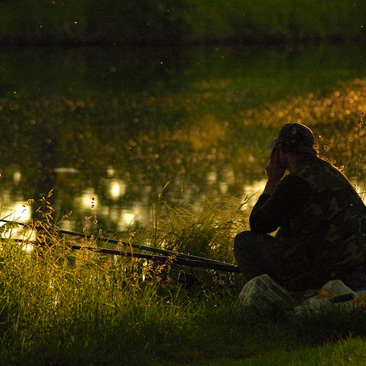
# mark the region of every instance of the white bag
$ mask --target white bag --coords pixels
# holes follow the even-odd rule
[[[249,306],[254,305],[260,308],[277,307],[286,310],[293,308],[295,304],[293,298],[288,291],[281,286],[276,281],[266,274],[259,276],[252,279],[245,284],[240,293],[238,299],[239,303],[245,306]]]

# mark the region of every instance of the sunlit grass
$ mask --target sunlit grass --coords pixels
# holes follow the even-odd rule
[[[38,231],[38,245],[33,245],[33,250],[24,250],[24,245],[10,238],[1,240],[0,261],[0,321],[2,325],[0,333],[1,358],[9,364],[23,364],[27,362],[34,364],[57,364],[63,362],[73,364],[79,360],[80,364],[116,361],[129,364],[149,364],[149,358],[164,357],[163,344],[177,341],[192,331],[194,317],[207,306],[212,307],[219,303],[219,292],[230,294],[229,290],[214,291],[214,280],[211,294],[200,285],[194,290],[185,288],[187,275],[178,268],[151,263],[147,267],[142,261],[121,257],[103,257],[87,250],[71,251],[70,246],[73,241],[58,234],[57,228],[50,224],[53,210],[48,206],[43,211],[44,221],[36,222],[31,226]],[[206,232],[217,229],[217,224],[208,221],[199,223],[196,219],[189,219],[186,211],[186,222],[179,225],[187,227],[201,225]],[[2,227],[3,233],[11,233],[12,223]],[[233,235],[226,237],[225,245],[229,248]],[[95,246],[96,242],[82,240],[85,245]],[[191,291],[196,292],[200,300],[193,300]],[[164,229],[159,224],[158,242]],[[199,238],[200,234],[191,229],[191,234]],[[231,216],[225,212],[223,220]],[[201,286],[203,292],[199,295]]]
[[[267,312],[255,307],[242,309],[236,300],[242,279],[240,274],[233,277],[218,272],[143,261],[124,257],[104,256],[88,250],[72,251],[69,246],[75,240],[59,234],[57,228],[51,225],[52,208],[43,211],[44,220],[32,223],[31,229],[37,229],[39,245],[34,245],[32,251],[26,251],[22,244],[10,238],[1,240],[0,259],[0,358],[4,365],[75,365],[119,364],[138,365],[165,365],[198,364],[203,360],[215,363],[218,359],[233,365],[239,359],[254,365],[264,359],[286,359],[287,351],[296,350],[302,346],[316,346],[352,335],[361,337],[365,335],[365,308],[360,308],[348,314],[336,309],[326,314],[308,314],[304,316],[289,316],[276,310]],[[245,229],[246,221],[243,216],[242,202],[207,200],[199,210],[178,209],[169,208],[168,213],[157,217],[157,223],[151,230],[131,235],[129,240],[146,240],[157,245],[220,259],[232,259],[232,239],[237,231]],[[350,353],[350,357],[360,357],[361,340]],[[80,244],[98,248],[95,240],[82,239]],[[315,357],[327,357],[327,348],[323,349]],[[305,349],[294,354],[307,355]],[[2,231],[14,225],[7,224]]]
[[[156,232],[153,233],[154,239],[157,243],[162,243],[165,248],[198,255],[209,258],[222,260],[232,263],[234,262],[233,249],[233,239],[236,234],[248,228],[243,211],[245,207],[245,201],[237,199],[215,200],[206,199],[199,203],[199,208],[176,207],[176,208],[167,207],[167,212],[156,219]]]

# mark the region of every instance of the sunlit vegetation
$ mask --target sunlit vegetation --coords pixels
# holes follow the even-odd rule
[[[320,155],[343,167],[347,174],[353,177],[364,177],[365,171],[366,150],[363,143],[365,132],[363,116],[366,110],[366,79],[356,79],[346,83],[340,83],[330,91],[313,93],[303,96],[299,96],[283,99],[273,103],[264,105],[260,110],[251,109],[243,113],[244,126],[251,125],[260,119],[264,127],[273,127],[278,128],[285,123],[290,122],[304,123],[313,128],[317,135],[318,148]]]
[[[222,260],[230,263],[234,263],[233,248],[233,239],[236,234],[248,228],[242,210],[245,203],[238,200],[229,199],[231,200],[212,202],[207,198],[202,204],[200,209],[194,208],[188,209],[183,207],[173,208],[169,207],[166,214],[159,215],[159,207],[157,207],[156,214],[156,219],[154,223],[153,242],[166,248],[186,253],[194,253],[204,257]]]
[[[71,251],[68,245],[76,243],[76,239],[58,234],[57,227],[49,226],[53,209],[49,207],[43,213],[43,221],[35,222],[22,238],[29,238],[29,230],[37,228],[39,244],[25,246],[12,238],[1,240],[0,261],[0,365],[7,365],[132,365],[191,365],[212,363],[233,365],[240,360],[247,365],[259,365],[272,361],[287,360],[289,350],[305,365],[312,365],[305,360],[324,360],[324,366],[330,356],[333,365],[348,356],[357,362],[364,359],[364,342],[361,337],[365,336],[365,308],[346,313],[338,309],[324,313],[316,313],[303,317],[288,316],[275,309],[264,311],[257,308],[244,309],[235,301],[242,282],[240,275],[231,276],[219,271],[212,271],[115,256],[104,256],[87,250]],[[216,243],[219,257],[224,254],[217,238],[225,231],[227,240],[231,240],[238,213],[237,203],[208,202],[202,211],[195,213],[184,210],[171,210],[168,217],[152,228],[149,235],[138,233],[122,240],[148,240],[157,244],[174,244],[174,248],[189,250],[190,240],[196,238],[197,242],[207,242],[211,254],[215,253]],[[11,231],[19,233],[19,227],[6,225],[1,228],[2,236]],[[96,247],[96,240],[81,239],[78,244]],[[202,254],[208,253],[206,247],[198,247]],[[339,353],[333,351],[334,344]],[[315,353],[314,346],[320,346]],[[106,242],[102,246],[112,246]]]
[[[279,126],[288,121],[302,122],[312,127],[317,136],[320,154],[342,167],[363,191],[365,171],[364,163],[365,149],[362,139],[365,132],[360,122],[365,106],[365,71],[358,49],[347,51],[353,58],[342,58],[346,49],[322,48],[303,53],[265,53],[259,58],[248,51],[216,47],[201,55],[180,52],[176,55],[153,56],[142,53],[123,53],[106,63],[93,53],[76,53],[77,65],[69,54],[49,56],[23,53],[21,60],[27,60],[27,69],[16,62],[18,54],[14,51],[2,57],[2,84],[4,89],[0,105],[0,114],[2,122],[1,139],[7,143],[0,146],[3,196],[1,204],[38,199],[54,187],[53,204],[60,216],[73,210],[71,228],[81,230],[85,225],[85,216],[98,215],[98,226],[89,226],[92,230],[102,228],[112,233],[126,230],[130,224],[137,227],[151,222],[151,209],[163,187],[168,183],[162,198],[172,207],[184,204],[198,209],[207,196],[244,198],[261,191],[265,165],[269,151],[268,144],[276,134]],[[91,210],[91,197],[95,198],[95,207]],[[135,66],[142,74],[132,73]]]
[[[14,1],[2,1],[0,5],[0,41],[10,43],[14,42],[35,44],[42,43],[54,44],[67,43],[81,44],[86,43],[113,45],[131,43],[163,43],[206,42],[215,40],[272,41],[333,39],[340,40],[360,38],[364,36],[365,28],[364,20],[365,4],[361,1],[350,1],[336,0],[323,2],[294,0],[293,1],[281,0],[244,1],[238,0],[149,0],[127,1],[77,0],[66,1],[58,0],[16,0]]]
[[[1,239],[0,262],[0,323],[0,358],[3,365],[21,365],[25,363],[41,365],[107,364],[152,365],[160,359],[189,359],[193,356],[184,352],[193,344],[190,336],[195,328],[206,319],[205,309],[214,316],[222,300],[229,306],[227,296],[233,301],[234,287],[220,287],[231,279],[214,272],[186,268],[116,256],[101,256],[87,250],[71,251],[68,245],[75,243],[75,239],[57,234],[57,227],[49,226],[53,211],[46,200],[48,207],[41,209],[43,220],[36,222],[21,234],[18,226],[6,225],[1,228],[2,237],[12,235],[10,239]],[[159,217],[150,234],[132,235],[121,240],[154,241],[156,245],[168,245],[168,241],[176,240],[175,248],[189,250],[186,233],[189,232],[189,240],[198,239],[202,241],[209,237],[217,237],[217,230],[232,227],[238,213],[235,204],[227,203],[226,208],[221,204],[220,217],[218,210],[207,213],[204,209],[199,215],[185,211],[170,212],[170,221],[166,218],[163,226]],[[37,228],[38,245],[25,245],[29,236]],[[84,239],[78,244],[96,247],[97,241]],[[26,241],[21,243],[14,240],[15,235]],[[218,249],[217,255],[222,257],[222,250]],[[232,240],[232,234],[225,239]],[[104,247],[112,245],[104,242]]]

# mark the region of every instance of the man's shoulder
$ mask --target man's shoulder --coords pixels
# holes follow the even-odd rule
[[[318,157],[314,157],[314,158],[303,161],[291,174],[307,181],[312,185],[329,185],[332,181],[332,185],[344,185],[348,181],[340,170],[336,167],[327,161],[323,159]]]
[[[296,169],[289,173],[287,177],[288,177],[289,182],[292,182],[297,183],[300,181],[307,181],[310,183],[312,182],[315,176],[319,175],[321,168],[318,163],[317,164],[305,162],[301,164],[299,164],[296,168]]]

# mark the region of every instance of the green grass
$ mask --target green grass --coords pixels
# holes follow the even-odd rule
[[[293,365],[331,365],[344,362],[361,362],[365,356],[363,338],[366,334],[366,309],[361,308],[347,314],[337,309],[323,313],[304,316],[289,316],[275,309],[265,312],[257,307],[243,308],[235,301],[242,282],[240,275],[230,276],[203,270],[195,270],[198,281],[190,281],[191,269],[153,264],[144,266],[142,261],[125,258],[99,257],[87,251],[71,252],[62,236],[57,234],[49,224],[52,212],[44,212],[45,219],[37,224],[43,246],[37,246],[30,253],[25,251],[20,244],[11,239],[1,241],[0,260],[0,365],[7,365],[227,365],[281,365],[286,363]],[[235,223],[240,212],[236,203],[208,202],[201,212],[175,211],[159,219],[150,235],[160,243],[163,237],[186,238],[186,230],[190,237],[202,240],[202,228],[211,239],[218,228]],[[227,249],[233,236],[227,230]],[[83,240],[84,244],[93,245],[97,243]]]
[[[356,339],[347,339],[336,343],[314,348],[306,347],[299,350],[285,352],[282,350],[275,351],[271,353],[245,360],[221,360],[204,363],[205,362],[200,363],[203,365],[216,366],[214,365],[227,366],[280,366],[284,365],[289,366],[316,366],[320,365],[324,366],[353,365],[364,365],[366,362],[366,342],[363,340],[358,338]]]

